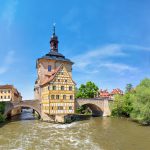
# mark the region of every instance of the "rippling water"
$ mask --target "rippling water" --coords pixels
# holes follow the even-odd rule
[[[10,122],[0,127],[0,150],[59,150],[150,150],[150,127],[142,127],[137,124],[126,119],[104,118],[92,118],[89,120],[77,122],[70,124],[62,125],[58,124],[54,124],[38,121],[40,120],[32,120],[33,116],[29,113],[24,113],[20,116],[22,120],[17,120],[16,118]],[[30,118],[30,121],[25,119]]]

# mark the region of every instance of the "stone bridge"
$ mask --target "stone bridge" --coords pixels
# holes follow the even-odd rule
[[[92,110],[93,116],[110,116],[110,114],[109,103],[110,99],[105,99],[95,98],[93,99],[76,99],[75,104],[75,106],[76,108],[80,106],[85,105],[87,106]],[[41,112],[41,105],[39,100],[23,100],[25,101],[17,102],[6,102],[5,108],[5,112],[4,115],[7,116],[11,111],[12,110],[16,108],[23,107],[23,108],[25,107],[30,108],[34,110],[38,113],[41,118],[46,118],[47,116]]]
[[[41,110],[40,101],[38,100],[23,100],[25,101],[17,102],[6,102],[4,115],[7,116],[11,111],[12,110],[16,108],[23,107],[31,108],[32,109],[36,111],[39,115],[40,117],[41,115]]]
[[[111,101],[111,99],[105,98],[95,98],[91,99],[76,99],[76,106],[75,104],[76,108],[77,108],[77,107],[86,105],[87,106],[92,110],[93,116],[110,116],[111,112],[109,106],[109,101]]]

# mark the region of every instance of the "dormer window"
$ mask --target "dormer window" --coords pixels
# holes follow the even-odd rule
[[[48,65],[48,72],[51,72],[51,65]]]

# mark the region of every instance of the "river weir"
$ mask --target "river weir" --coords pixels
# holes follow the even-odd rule
[[[88,120],[80,121],[69,124],[56,124],[44,122],[35,119],[31,112],[25,111],[19,116],[17,116],[10,121],[4,125],[1,125],[0,130],[0,150],[48,150],[52,149],[53,150],[85,150],[149,150],[150,144],[150,132],[149,127],[144,127],[129,120],[125,119],[110,118],[95,117]]]

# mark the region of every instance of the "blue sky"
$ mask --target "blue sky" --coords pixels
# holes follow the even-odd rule
[[[149,10],[150,0],[78,0],[20,0],[0,0],[0,56],[1,60],[0,67],[0,84],[13,84],[22,94],[24,99],[29,99],[33,98],[33,94],[34,82],[36,78],[36,69],[35,67],[36,59],[46,54],[50,50],[49,43],[50,37],[52,33],[52,26],[53,22],[56,22],[56,33],[59,38],[59,52],[63,54],[75,62],[73,69],[73,78],[76,82],[78,86],[82,83],[90,80],[96,83],[101,88],[110,90],[114,88],[119,88],[123,89],[127,83],[132,83],[135,87],[144,77],[150,77],[150,9]]]

